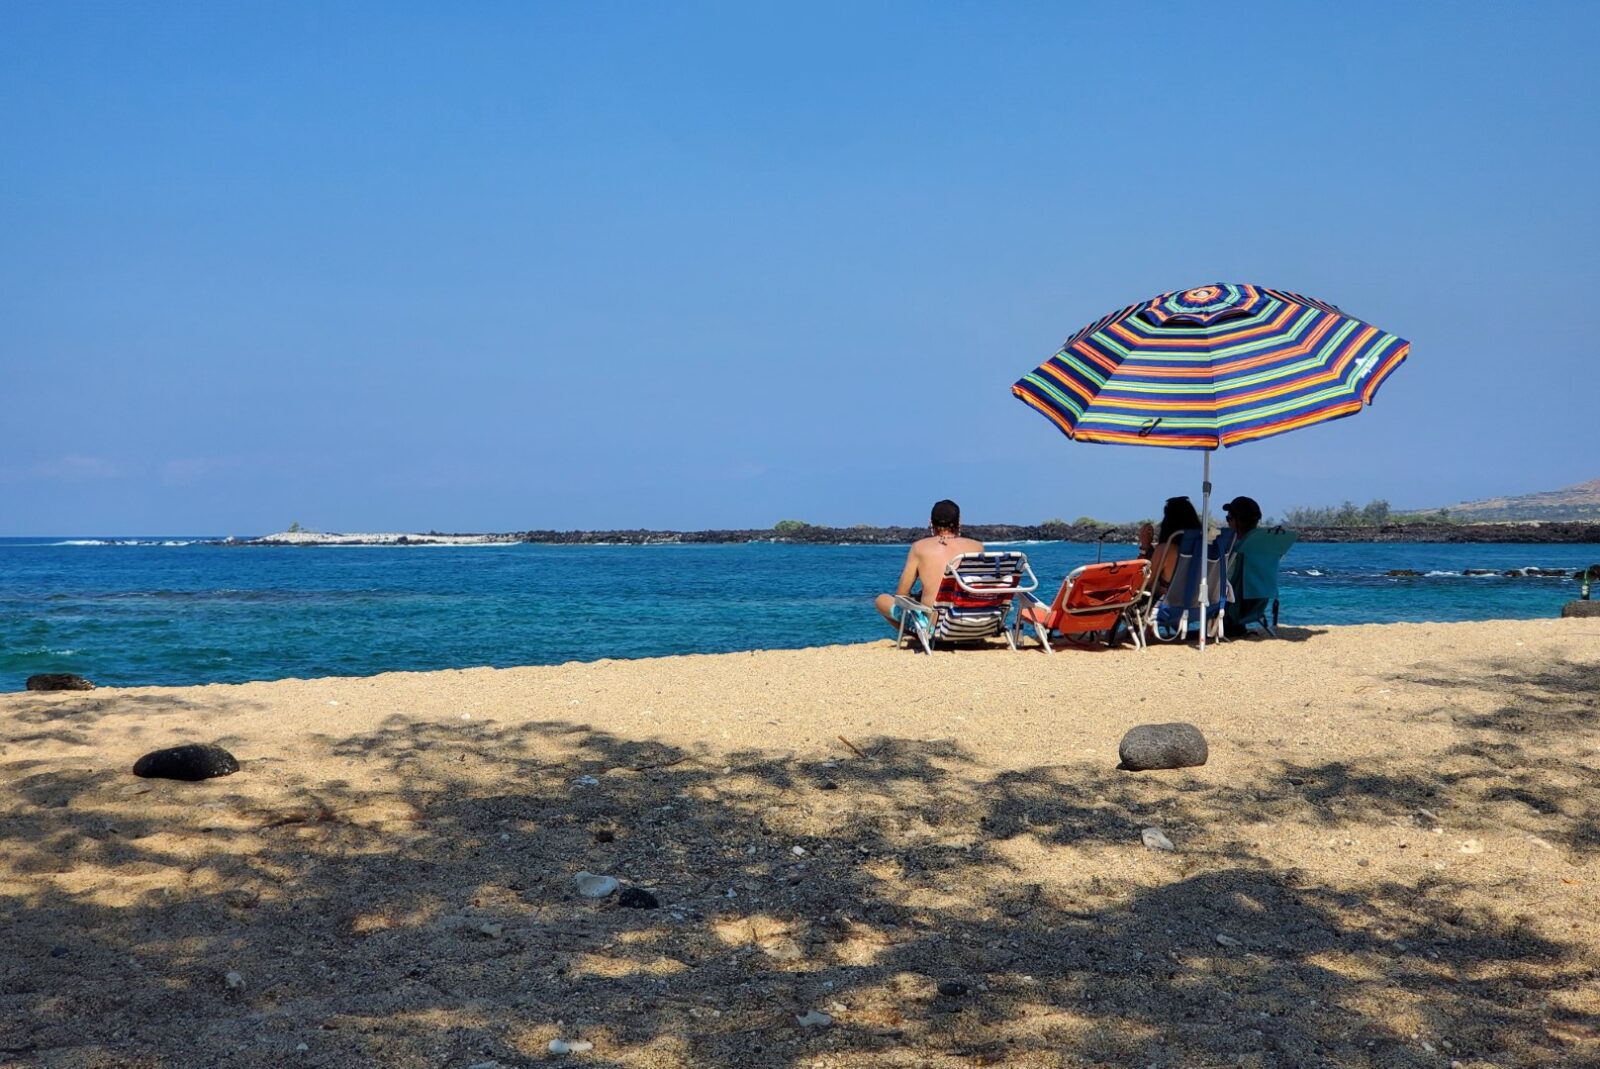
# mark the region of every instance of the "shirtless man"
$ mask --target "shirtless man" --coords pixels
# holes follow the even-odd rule
[[[952,500],[941,500],[933,506],[930,521],[931,536],[919,540],[911,546],[896,589],[896,595],[909,596],[919,581],[921,588],[920,599],[922,604],[932,606],[935,602],[947,564],[957,555],[983,552],[984,548],[980,542],[960,535],[960,509]],[[881,594],[875,600],[876,608],[894,628],[899,627],[895,595]]]

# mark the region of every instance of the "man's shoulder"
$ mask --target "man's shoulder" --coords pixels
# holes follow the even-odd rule
[[[966,537],[951,538],[947,536],[943,539],[936,536],[927,536],[911,544],[911,551],[915,554],[947,554],[953,549],[960,553],[973,553],[984,552],[984,547],[982,543]]]

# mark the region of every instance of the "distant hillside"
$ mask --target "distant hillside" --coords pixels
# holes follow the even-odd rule
[[[1600,521],[1600,478],[1561,489],[1509,497],[1494,498],[1451,505],[1447,510],[1452,519],[1465,522],[1514,521]]]

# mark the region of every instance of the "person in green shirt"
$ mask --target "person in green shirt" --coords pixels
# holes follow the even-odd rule
[[[1224,633],[1231,638],[1245,634],[1244,620],[1260,618],[1266,609],[1266,599],[1243,597],[1243,565],[1245,558],[1240,549],[1260,524],[1262,513],[1259,505],[1253,498],[1238,496],[1223,505],[1222,510],[1226,518],[1227,530],[1219,535],[1215,543],[1217,550],[1229,554],[1227,576],[1235,597],[1229,598],[1224,608]]]

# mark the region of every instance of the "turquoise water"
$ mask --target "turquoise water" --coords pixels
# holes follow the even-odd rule
[[[0,690],[16,690],[33,672],[78,672],[106,685],[172,685],[490,665],[548,664],[572,660],[793,647],[870,640],[887,634],[869,600],[897,579],[905,547],[748,545],[234,548],[189,544],[190,539],[80,540],[0,538]],[[1569,573],[1600,560],[1600,546],[1315,544],[1297,546],[1284,561],[1283,618],[1289,625],[1552,617],[1579,589],[1572,579],[1466,577],[1465,569],[1563,568]],[[1096,559],[1093,544],[1041,543],[1023,546],[1045,586],[1054,587],[1071,567]],[[1418,578],[1389,578],[1392,568],[1430,573]],[[1107,546],[1107,557],[1132,555],[1132,546]]]

